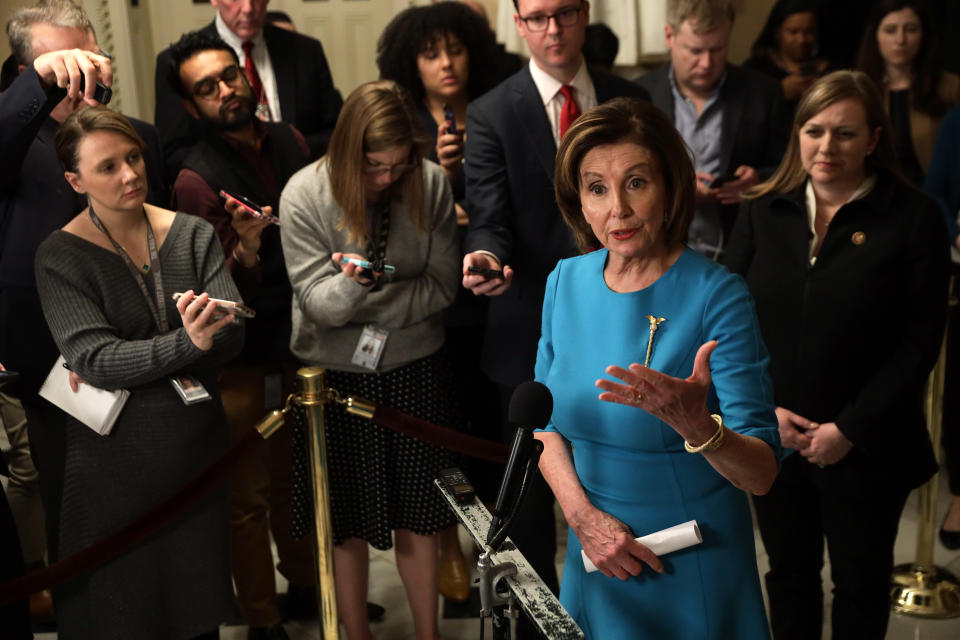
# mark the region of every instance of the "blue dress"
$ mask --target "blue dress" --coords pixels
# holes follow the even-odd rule
[[[549,387],[555,400],[552,420],[545,430],[558,432],[571,443],[575,470],[592,504],[626,523],[639,537],[695,518],[703,535],[702,544],[663,556],[664,575],[648,569],[624,582],[597,572],[587,574],[583,568],[580,543],[570,528],[560,600],[590,639],[741,639],[770,638],[756,565],[752,522],[746,494],[729,483],[700,455],[685,452],[682,438],[669,426],[639,408],[599,401],[595,380],[605,376],[606,366],[644,362],[649,336],[648,315],[666,318],[654,336],[650,367],[673,377],[689,378],[698,348],[711,339],[719,340],[710,362],[713,382],[708,398],[710,412],[722,414],[726,427],[769,443],[779,461],[781,453],[766,351],[759,332],[751,297],[742,279],[687,248],[673,266],[652,285],[638,292],[616,293],[608,289],[602,275],[608,252],[603,250],[559,262],[546,283],[542,330],[536,365],[536,379]]]

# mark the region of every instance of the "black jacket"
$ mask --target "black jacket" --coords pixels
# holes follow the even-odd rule
[[[502,295],[490,298],[487,327],[482,358],[483,369],[498,383],[512,385],[532,378],[540,331],[542,304],[546,279],[559,259],[577,255],[578,251],[573,235],[563,220],[555,200],[553,181],[556,146],[544,105],[527,66],[468,105],[465,172],[467,209],[470,223],[464,251],[489,250],[514,269],[515,276],[510,289]],[[646,92],[635,84],[613,75],[589,69],[599,104],[620,96],[647,98]]]
[[[842,205],[831,222],[813,267],[807,258],[810,235],[803,186],[786,195],[770,195],[743,203],[726,255],[726,266],[745,277],[755,299],[762,334],[770,353],[776,404],[817,422],[834,422],[855,447],[844,460],[815,472],[822,480],[856,492],[885,482],[912,489],[929,479],[937,468],[923,419],[922,400],[924,384],[939,352],[945,322],[949,257],[944,238],[944,222],[934,201],[888,174],[881,174],[874,189],[864,198]]]
[[[62,98],[54,88],[45,90],[31,65],[0,96],[0,243],[0,360],[7,369],[22,372],[21,382],[11,391],[23,400],[37,402],[35,395],[57,357],[58,353],[43,316],[34,280],[34,255],[39,244],[53,231],[63,226],[86,206],[86,198],[75,193],[64,178],[64,171],[57,158],[54,139],[58,124],[49,115]],[[158,206],[168,206],[168,196],[163,182],[159,135],[152,125],[133,118],[127,118],[146,144],[145,156],[148,190],[147,201]]]
[[[265,24],[263,34],[274,71],[283,121],[294,125],[305,137],[311,152],[311,159],[317,158],[324,153],[343,102],[339,91],[335,88],[321,43],[314,38]],[[172,184],[187,153],[201,134],[198,122],[190,117],[184,109],[180,95],[170,86],[167,78],[172,62],[169,47],[157,56],[155,81],[156,97],[155,123],[161,134],[167,166],[167,176]],[[219,36],[212,21],[203,30],[214,36]]]

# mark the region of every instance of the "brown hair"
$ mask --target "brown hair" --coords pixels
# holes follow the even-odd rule
[[[81,142],[86,136],[95,131],[105,131],[117,133],[129,139],[137,145],[141,152],[145,151],[146,145],[136,131],[124,116],[105,106],[99,105],[80,109],[69,116],[60,126],[57,131],[55,141],[57,156],[66,171],[77,173],[78,161],[78,149]]]
[[[360,85],[347,98],[340,113],[326,153],[317,166],[325,165],[329,176],[332,194],[343,212],[337,228],[347,230],[349,240],[362,247],[366,246],[368,229],[363,174],[365,154],[411,145],[411,160],[416,166],[396,181],[400,197],[414,224],[419,230],[426,230],[428,221],[424,210],[422,167],[419,160],[430,141],[422,130],[412,102],[405,90],[393,81],[381,80]]]
[[[865,158],[865,164],[868,172],[887,171],[899,176],[899,167],[890,125],[879,90],[873,81],[864,73],[859,71],[841,70],[827,75],[817,80],[803,95],[797,107],[787,149],[777,170],[768,180],[747,191],[743,197],[756,198],[771,193],[787,193],[799,187],[808,178],[800,156],[799,138],[800,130],[806,122],[831,105],[844,99],[854,99],[860,102],[866,114],[867,125],[871,134],[877,127],[881,128],[879,140],[873,152]]]
[[[578,118],[563,137],[558,152],[554,177],[556,198],[564,220],[573,231],[580,249],[585,251],[597,247],[599,243],[582,212],[580,196],[580,167],[583,159],[590,150],[601,145],[621,143],[635,143],[650,152],[656,160],[656,169],[664,183],[666,206],[664,221],[664,235],[667,245],[685,241],[695,206],[695,173],[686,145],[670,121],[660,110],[641,100],[622,97],[607,102],[591,109]]]
[[[731,0],[668,0],[666,14],[666,21],[674,30],[678,30],[684,22],[689,20],[695,33],[707,33],[727,23],[732,26],[735,18],[735,11]]]

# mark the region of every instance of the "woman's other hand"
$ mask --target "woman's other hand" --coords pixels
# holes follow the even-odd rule
[[[587,556],[604,575],[625,580],[642,572],[644,562],[659,573],[663,572],[662,562],[651,550],[635,540],[635,536],[628,526],[610,514],[590,506],[571,518],[570,523]]]
[[[438,127],[436,149],[438,161],[451,183],[462,171],[464,155],[465,132],[449,133],[449,121],[443,121]]]
[[[234,316],[231,312],[216,320],[217,308],[215,304],[207,304],[210,298],[209,294],[205,292],[198,296],[190,289],[178,299],[176,305],[181,317],[183,325],[189,337],[195,346],[202,351],[208,351],[212,348],[214,335],[223,327],[233,321]]]
[[[627,370],[615,365],[607,367],[606,373],[622,380],[624,385],[605,379],[598,379],[595,384],[604,391],[598,398],[603,401],[618,403],[641,408],[671,426],[685,440],[695,446],[710,439],[717,430],[717,423],[711,418],[706,405],[707,393],[712,380],[710,372],[710,356],[718,342],[714,339],[702,345],[696,355],[692,375],[686,379],[674,378],[634,362]]]
[[[809,446],[812,439],[807,430],[817,429],[819,424],[782,407],[777,406],[775,410],[778,421],[779,432],[781,440],[783,446],[794,449],[801,452]]]
[[[359,266],[351,262],[341,264],[341,259],[354,259],[366,261],[365,257],[355,253],[334,252],[331,257],[332,261],[340,268],[346,277],[364,286],[368,286],[377,280],[383,274]]]
[[[823,466],[837,463],[845,457],[853,447],[852,443],[845,437],[834,422],[821,424],[808,433],[811,437],[810,446],[798,452],[808,461],[819,466]]]

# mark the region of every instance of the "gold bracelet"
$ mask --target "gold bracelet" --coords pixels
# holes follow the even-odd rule
[[[715,451],[723,444],[725,433],[725,429],[720,415],[711,413],[710,417],[717,423],[718,428],[712,437],[702,444],[695,447],[684,441],[684,448],[689,453],[707,453]]]

